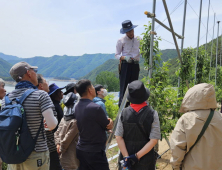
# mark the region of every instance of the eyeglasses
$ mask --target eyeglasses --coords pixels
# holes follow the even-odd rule
[[[26,67],[27,71],[29,70],[33,70],[36,74],[38,71],[38,69],[32,68],[27,69]]]
[[[36,73],[39,71],[36,69],[31,69]]]

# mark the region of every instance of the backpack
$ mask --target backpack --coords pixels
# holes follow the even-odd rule
[[[5,163],[10,164],[18,164],[24,162],[35,148],[35,145],[40,132],[43,126],[43,118],[42,118],[40,126],[34,140],[29,130],[26,119],[26,114],[22,105],[24,101],[32,92],[37,91],[33,89],[29,89],[22,95],[20,99],[15,98],[10,101],[7,94],[5,97],[5,106],[0,113],[0,156]]]

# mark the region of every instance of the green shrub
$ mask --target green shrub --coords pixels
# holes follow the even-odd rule
[[[107,95],[104,99],[106,100],[105,104],[106,108],[109,118],[112,118],[110,119],[115,120],[116,117],[119,109],[118,105],[118,101],[114,100],[114,95],[112,94]]]

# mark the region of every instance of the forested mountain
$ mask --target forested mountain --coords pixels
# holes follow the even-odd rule
[[[9,77],[9,71],[12,65],[20,61],[25,61],[32,65],[35,65],[39,67],[39,73],[40,73],[47,77],[66,77],[78,79],[82,78],[86,78],[94,81],[96,77],[99,73],[103,71],[107,71],[114,72],[118,78],[118,65],[119,61],[114,58],[114,54],[85,54],[81,56],[66,56],[68,55],[60,56],[56,55],[51,57],[43,57],[23,58],[19,58],[15,56],[10,55],[6,55],[0,52],[0,66],[1,68],[0,73],[0,77]],[[171,78],[175,83],[177,80],[177,76],[176,78],[175,72],[178,68],[177,53],[175,49],[167,49],[162,51],[162,60],[165,61],[172,59],[170,62],[171,66],[169,68],[169,73]],[[144,70],[143,59],[140,59],[140,79],[148,75],[148,71]],[[215,60],[216,46],[216,39],[214,39],[213,50],[213,60]],[[207,45],[207,50],[209,54],[211,51],[211,41]],[[221,48],[220,40],[219,42],[219,48]]]
[[[114,58],[114,54],[103,54],[97,53],[99,54],[85,54],[81,56],[66,56],[68,55],[60,56],[56,55],[51,57],[42,57],[24,58],[17,60],[9,60],[10,63],[13,64],[17,63],[19,61],[23,61],[27,62],[32,65],[38,66],[39,68],[39,73],[43,74],[46,77],[66,77],[73,78],[77,79],[87,74],[98,66],[102,64],[108,60],[112,58]]]
[[[4,58],[3,59],[8,61],[9,63],[5,64],[6,66],[5,68],[1,70],[2,74],[0,72],[0,76],[4,77],[6,76],[10,76],[8,72],[11,66],[12,65],[20,61],[24,61],[30,63],[28,64],[34,65],[39,67],[39,73],[43,74],[46,77],[65,77],[78,79],[89,74],[93,77],[93,80],[99,72],[104,71],[113,71],[118,75],[116,66],[118,62],[118,61],[114,59],[114,54],[85,54],[81,56],[66,56],[68,55],[61,56],[55,55],[51,57],[41,57],[41,56],[30,58],[19,58],[15,56],[3,54],[4,53],[0,53],[0,58]],[[166,61],[170,58],[174,58],[176,54],[175,50],[170,49],[168,50],[164,50],[162,51],[163,55],[163,60]],[[96,68],[97,72],[89,73]],[[102,66],[105,62],[105,67],[104,65]],[[142,67],[141,69],[143,69],[143,64]],[[109,60],[112,59],[114,60]]]
[[[103,71],[107,71],[114,72],[118,78],[118,67],[119,61],[115,59],[110,59],[103,64],[99,66],[86,75],[81,78],[83,78],[88,79],[92,81],[95,81],[96,77],[99,73]],[[165,62],[172,58],[174,61],[177,56],[177,53],[175,49],[166,49],[161,51],[162,55],[162,60]],[[143,77],[148,75],[148,70],[144,70],[144,60],[142,57],[140,60],[140,70],[139,79],[142,79]]]
[[[5,61],[14,60],[18,60],[21,59],[15,56],[9,55],[8,55],[1,53],[0,54],[0,58],[4,59]]]
[[[4,59],[0,58],[0,77],[4,78],[5,77],[9,77],[10,76],[9,71],[12,65],[6,61]]]

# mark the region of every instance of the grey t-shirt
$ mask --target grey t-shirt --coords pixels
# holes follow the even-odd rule
[[[157,111],[155,111],[153,117],[154,117],[154,121],[153,121],[151,129],[150,136],[149,138],[152,139],[161,139],[160,126],[159,118],[158,115]],[[120,118],[120,116],[117,124],[117,128],[115,134],[116,136],[120,136],[123,137],[124,131],[122,122]]]

